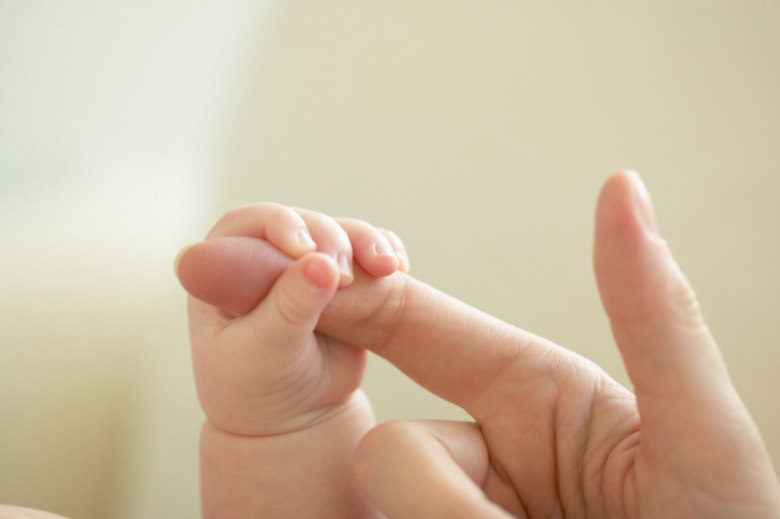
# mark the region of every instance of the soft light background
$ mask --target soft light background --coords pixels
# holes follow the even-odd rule
[[[170,268],[179,247],[200,238],[223,211],[238,204],[271,200],[364,219],[394,229],[406,240],[415,276],[478,307],[593,358],[622,382],[627,381],[599,305],[590,262],[594,204],[601,182],[616,168],[639,169],[653,194],[663,232],[695,286],[737,385],[763,432],[777,467],[780,462],[779,355],[780,272],[780,3],[769,1],[620,2],[334,1],[252,2],[248,0],[0,1],[0,502],[43,508],[77,518],[197,517],[197,438],[201,417],[192,386],[182,293]],[[382,361],[373,359],[364,384],[381,420],[402,417],[465,418],[463,413],[422,392]]]

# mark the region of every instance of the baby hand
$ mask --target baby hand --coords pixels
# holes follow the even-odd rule
[[[339,286],[346,286],[354,279],[353,260],[370,275],[380,278],[408,268],[405,251],[397,236],[358,220],[334,219],[316,212],[263,203],[239,208],[224,215],[203,242],[188,249],[181,255],[178,272],[184,286],[197,297],[197,276],[208,277],[215,267],[215,257],[209,255],[209,246],[216,244],[238,248],[251,244],[254,251],[260,239],[290,256],[289,265],[277,279],[278,268],[267,268],[267,282],[272,288],[253,308],[240,307],[239,301],[247,301],[246,295],[237,294],[222,300],[218,308],[191,296],[188,305],[196,384],[201,403],[210,423],[221,430],[244,436],[271,436],[305,429],[339,413],[359,387],[365,366],[365,351],[314,331],[320,316]],[[255,279],[265,274],[260,269],[269,258],[236,254],[240,260],[230,267]],[[202,297],[212,302],[220,298]]]

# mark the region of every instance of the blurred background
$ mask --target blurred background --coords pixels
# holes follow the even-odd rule
[[[779,291],[780,283],[780,3],[768,1],[617,2],[443,1],[358,2],[345,0],[269,2],[242,0],[0,1],[0,502],[46,509],[79,519],[199,516],[197,443],[201,419],[191,376],[183,293],[172,273],[172,259],[183,245],[200,239],[225,209],[264,199],[362,219],[396,230],[405,239],[416,277],[502,319],[545,336],[598,362],[619,381],[628,383],[601,310],[591,267],[593,216],[598,189],[610,173],[625,166],[639,170],[654,197],[662,231],[694,286],[739,390],[763,432],[776,466],[780,465]],[[465,418],[465,413],[423,392],[380,359],[372,358],[364,385],[380,418]]]

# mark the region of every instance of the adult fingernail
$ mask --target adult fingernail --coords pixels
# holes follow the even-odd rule
[[[631,177],[632,189],[632,195],[634,207],[636,208],[644,226],[647,230],[654,234],[658,235],[658,228],[654,210],[650,194],[646,186],[639,175],[636,171],[627,171]]]

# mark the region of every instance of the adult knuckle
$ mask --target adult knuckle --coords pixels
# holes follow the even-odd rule
[[[395,275],[390,278],[389,286],[384,297],[378,305],[363,319],[363,323],[367,329],[375,328],[378,334],[373,340],[374,349],[380,350],[386,348],[397,340],[398,332],[401,328],[400,324],[406,320],[409,302],[411,287],[406,276]]]
[[[680,324],[687,328],[694,329],[699,329],[705,326],[705,323],[698,297],[692,286],[685,276],[681,272],[677,272],[667,289],[667,298],[669,306],[669,311]]]

